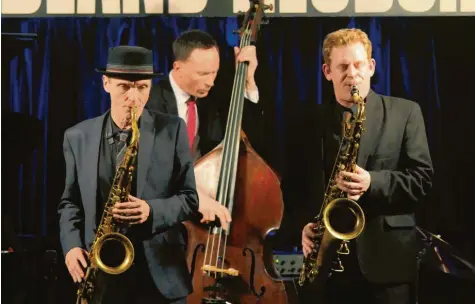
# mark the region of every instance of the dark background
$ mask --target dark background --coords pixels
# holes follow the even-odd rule
[[[231,32],[239,27],[237,18],[191,18],[162,16],[141,18],[80,18],[2,19],[2,33],[34,33],[38,38],[17,40],[2,34],[2,250],[12,247],[18,252],[35,252],[25,259],[2,256],[2,263],[12,267],[2,267],[2,282],[6,275],[13,279],[28,277],[29,298],[36,292],[47,296],[50,285],[42,275],[26,276],[15,266],[16,261],[29,261],[26,273],[45,273],[55,264],[63,281],[51,281],[64,287],[55,297],[74,289],[67,276],[59,244],[56,208],[64,185],[64,164],[61,146],[65,129],[85,119],[100,115],[109,108],[110,102],[102,87],[101,77],[93,68],[105,66],[108,48],[119,44],[140,45],[154,50],[156,69],[167,74],[173,63],[171,43],[184,30],[199,28],[210,32],[220,44],[221,68],[216,87],[233,77],[233,46],[238,45],[238,37]],[[420,104],[425,119],[430,149],[435,169],[434,187],[429,196],[418,207],[418,225],[438,235],[450,243],[462,257],[475,262],[473,174],[475,166],[474,122],[475,104],[475,45],[473,37],[475,18],[467,17],[336,18],[274,18],[263,28],[257,44],[259,65],[256,78],[264,111],[264,141],[252,144],[278,173],[282,174],[285,151],[285,134],[294,105],[304,102],[320,103],[331,95],[331,87],[321,73],[322,58],[321,47],[325,34],[342,27],[357,27],[366,31],[373,43],[373,55],[377,63],[371,87],[378,93],[412,99]],[[422,288],[428,303],[469,303],[470,285],[465,281],[427,269],[422,275]],[[300,208],[299,202],[285,202],[287,208]],[[48,250],[59,250],[55,260],[54,252],[44,253]],[[40,280],[44,285],[32,284]]]

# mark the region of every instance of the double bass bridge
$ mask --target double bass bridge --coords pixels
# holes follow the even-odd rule
[[[203,273],[207,273],[218,274],[233,276],[239,276],[239,272],[237,269],[231,268],[225,269],[210,265],[205,265],[201,268],[203,272]]]

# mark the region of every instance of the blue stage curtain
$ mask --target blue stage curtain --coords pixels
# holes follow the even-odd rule
[[[466,198],[471,195],[470,172],[475,168],[473,159],[474,144],[470,137],[474,129],[470,114],[474,110],[473,93],[473,45],[470,31],[475,28],[472,18],[369,18],[274,18],[263,28],[257,45],[259,65],[256,77],[260,90],[265,120],[266,148],[262,156],[280,173],[285,149],[283,139],[288,115],[295,104],[305,102],[320,103],[331,96],[331,87],[322,74],[322,42],[326,33],[344,27],[357,27],[366,31],[373,43],[373,55],[377,63],[372,85],[375,92],[412,99],[419,103],[424,115],[436,173],[434,190],[419,212],[420,221],[428,228],[442,232],[465,252],[475,254],[474,243],[461,235],[471,225],[474,203]],[[238,37],[232,32],[240,26],[238,18],[190,18],[162,16],[140,18],[85,18],[2,19],[2,32],[35,33],[39,36],[32,45],[17,49],[10,57],[2,59],[3,70],[7,67],[9,74],[2,82],[2,90],[7,91],[2,104],[3,112],[18,112],[38,118],[43,126],[41,142],[15,170],[19,173],[12,180],[2,174],[3,190],[12,193],[12,221],[18,233],[58,237],[56,208],[64,186],[64,168],[61,144],[65,129],[85,119],[100,115],[109,108],[110,102],[102,87],[101,75],[93,68],[106,66],[108,48],[122,44],[145,46],[153,50],[155,57],[155,68],[167,75],[172,66],[172,41],[185,30],[199,28],[212,34],[219,43],[222,65],[233,63],[232,47],[238,44]],[[23,126],[2,126],[2,135],[10,129]],[[2,51],[12,46],[3,44]]]

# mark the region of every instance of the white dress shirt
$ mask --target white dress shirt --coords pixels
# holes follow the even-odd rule
[[[185,122],[187,122],[188,112],[188,107],[186,103],[190,98],[190,95],[188,94],[179,87],[172,76],[172,71],[169,74],[169,80],[174,93],[177,104],[178,114]],[[258,103],[259,97],[259,92],[260,91],[256,90],[249,93],[246,91],[244,95],[249,100],[254,103]],[[196,133],[199,127],[199,121],[198,112],[196,108]],[[196,104],[193,106],[196,107]]]

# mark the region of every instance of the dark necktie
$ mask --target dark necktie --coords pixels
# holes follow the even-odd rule
[[[125,131],[120,131],[118,135],[119,139],[119,141],[117,141],[117,150],[119,151],[116,157],[116,169],[119,167],[124,157],[127,146],[127,140],[129,136],[129,132]]]

